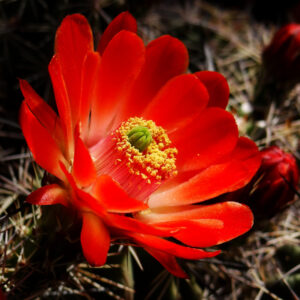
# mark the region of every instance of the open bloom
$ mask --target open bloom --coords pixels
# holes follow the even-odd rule
[[[186,277],[175,258],[197,259],[214,256],[220,252],[209,252],[198,248],[217,245],[245,233],[252,225],[252,213],[247,206],[234,202],[207,204],[203,202],[243,186],[252,178],[260,164],[260,155],[254,143],[246,138],[239,138],[234,118],[225,110],[229,95],[229,88],[223,76],[215,72],[200,72],[193,74],[185,74],[188,64],[188,55],[185,46],[178,40],[170,36],[163,36],[151,42],[145,47],[143,41],[136,35],[137,27],[134,18],[126,11],[113,20],[102,36],[98,48],[94,51],[91,29],[83,16],[78,14],[66,16],[56,34],[55,53],[49,65],[49,69],[56,100],[58,115],[34,92],[27,82],[21,80],[20,84],[24,97],[20,114],[20,122],[26,140],[36,162],[60,180],[34,191],[27,199],[31,203],[41,205],[62,204],[77,209],[82,219],[81,243],[84,255],[91,264],[104,265],[111,241],[118,239],[143,248],[176,276]]]

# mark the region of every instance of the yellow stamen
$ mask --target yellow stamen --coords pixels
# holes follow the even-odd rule
[[[171,142],[163,128],[156,125],[153,121],[135,117],[136,118],[131,118],[126,122],[122,123],[120,127],[113,134],[116,141],[116,149],[122,154],[130,173],[140,176],[148,183],[159,182],[177,174],[176,167],[176,161],[177,149],[171,146]],[[141,149],[138,148],[131,137],[136,133],[136,128],[146,128],[142,130],[148,135],[147,143],[142,143]],[[120,159],[114,163],[120,163]],[[149,135],[151,139],[149,143]]]

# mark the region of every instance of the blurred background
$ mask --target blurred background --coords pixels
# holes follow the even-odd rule
[[[297,27],[285,29],[283,37],[272,40],[275,34],[281,27],[291,23],[300,24],[300,1],[218,0],[209,1],[193,0],[47,0],[0,0],[0,287],[9,299],[230,299],[300,299],[300,208],[298,186],[297,164],[300,158],[300,57],[300,39]],[[169,34],[182,40],[188,49],[190,57],[189,71],[207,70],[218,71],[227,78],[231,91],[228,109],[234,114],[241,134],[250,136],[262,150],[275,145],[284,152],[276,152],[274,166],[278,165],[277,154],[287,170],[279,185],[267,198],[266,193],[251,195],[263,176],[255,179],[242,195],[225,195],[237,201],[244,201],[254,209],[256,221],[254,227],[248,234],[222,246],[223,253],[215,258],[196,262],[183,262],[184,267],[192,277],[188,280],[174,278],[161,268],[158,263],[141,251],[121,248],[115,245],[107,266],[103,268],[89,268],[80,255],[69,259],[65,264],[56,263],[57,258],[54,254],[47,256],[48,261],[31,261],[36,236],[40,234],[36,224],[42,213],[41,209],[32,207],[24,202],[27,195],[40,184],[42,171],[32,162],[31,157],[18,124],[18,113],[22,98],[18,83],[18,78],[26,79],[49,104],[54,106],[54,97],[47,68],[53,53],[54,37],[59,24],[67,14],[80,13],[86,16],[92,27],[96,44],[103,31],[113,18],[126,9],[137,19],[139,33],[146,43],[163,34]],[[62,246],[70,236],[61,235]],[[72,246],[66,245],[67,249],[77,249],[76,240]],[[272,189],[272,176],[266,187]],[[293,158],[286,158],[284,153],[290,153]],[[38,270],[39,275],[31,277]]]

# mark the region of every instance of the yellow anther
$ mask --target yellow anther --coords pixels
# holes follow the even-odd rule
[[[114,132],[114,138],[116,141],[116,149],[123,155],[127,165],[131,174],[135,174],[142,177],[149,185],[153,181],[162,181],[176,174],[176,161],[177,149],[171,146],[171,142],[168,137],[163,128],[156,125],[153,121],[140,118],[131,118],[126,122],[122,123],[120,127]]]

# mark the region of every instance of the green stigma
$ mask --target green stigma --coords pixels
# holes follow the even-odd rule
[[[130,144],[141,152],[143,152],[150,144],[152,140],[151,132],[150,134],[148,127],[138,126],[134,128],[126,135],[128,136],[128,140]]]

